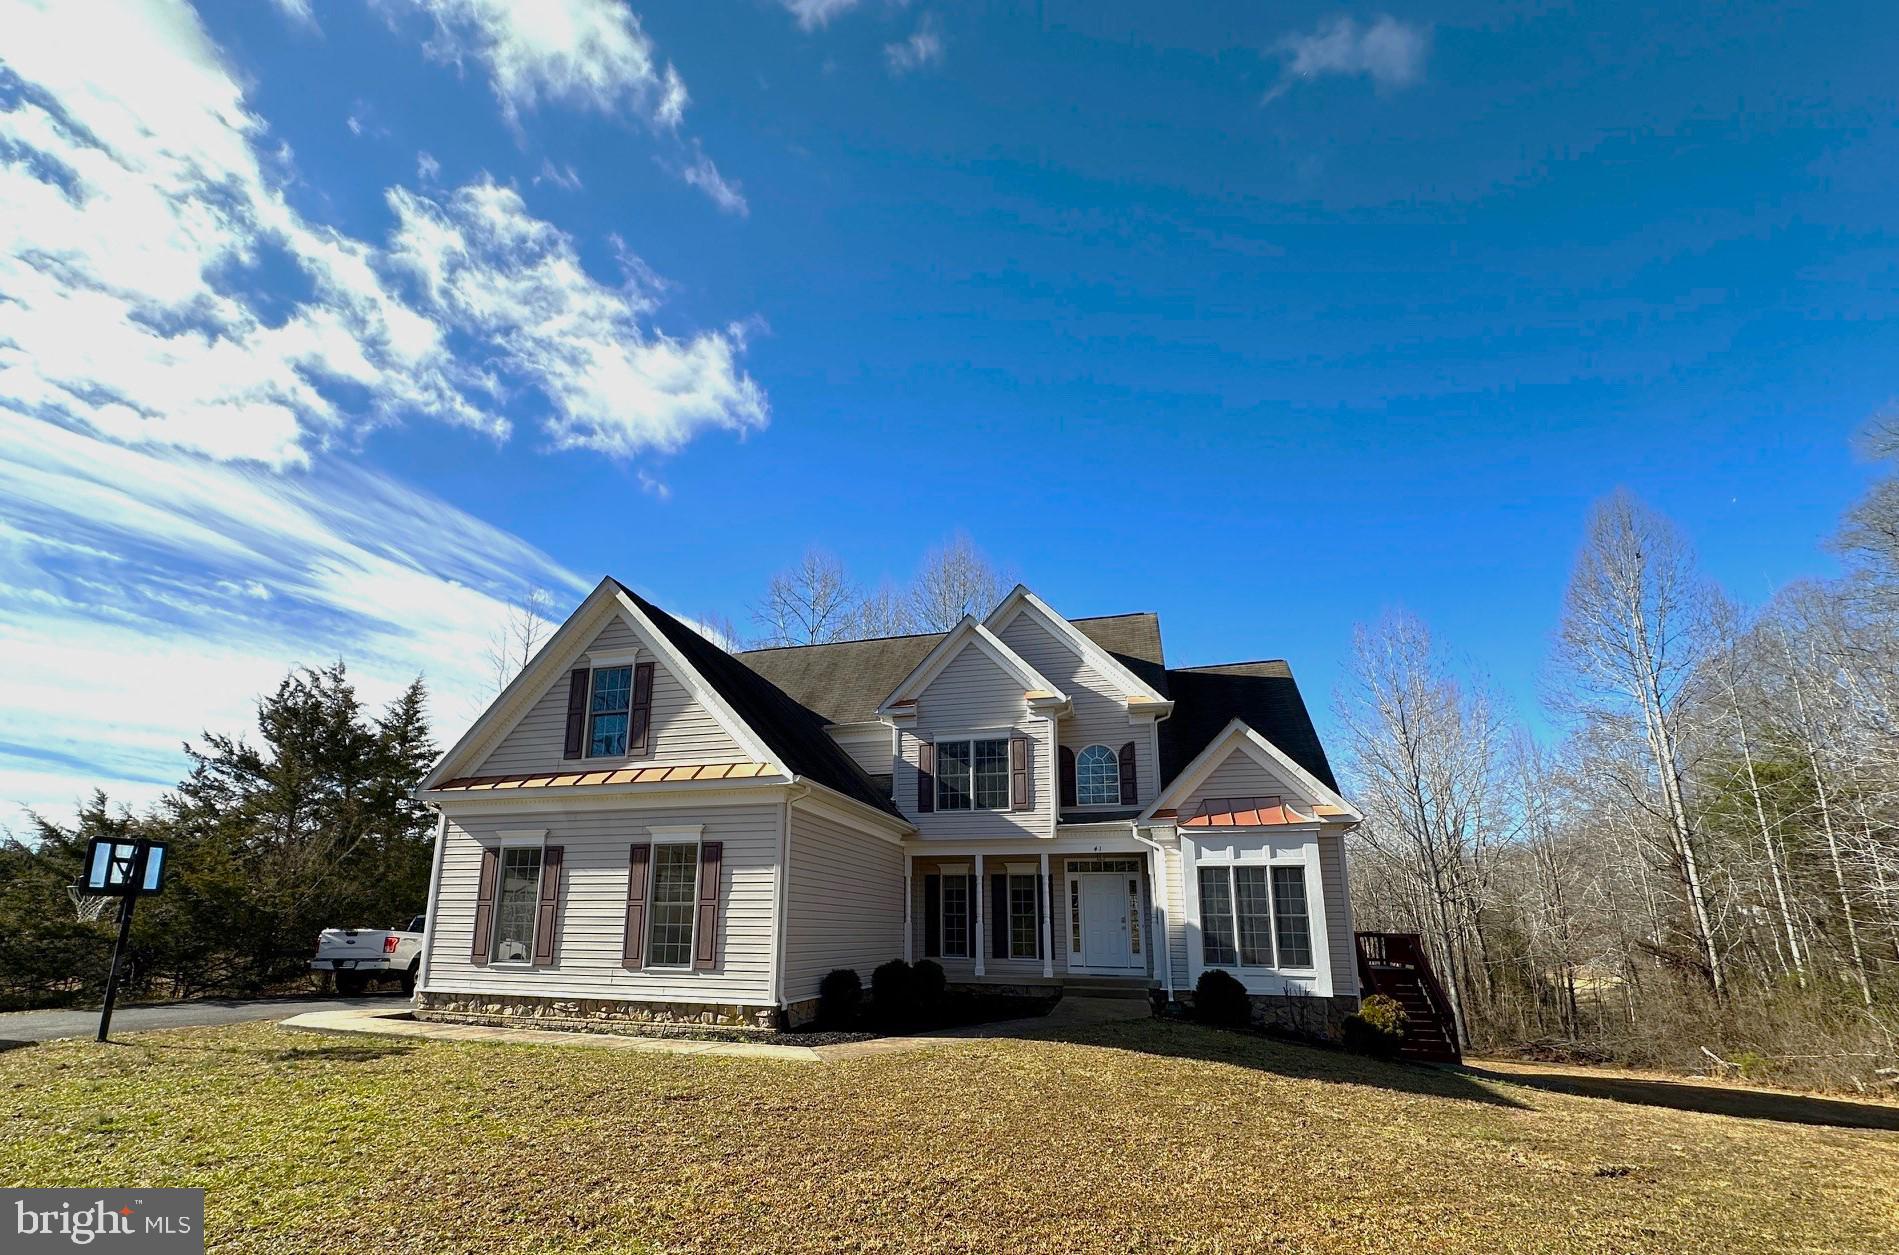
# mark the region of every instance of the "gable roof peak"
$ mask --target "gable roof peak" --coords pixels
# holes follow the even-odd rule
[[[964,647],[977,647],[1023,686],[1024,692],[1035,694],[1034,701],[1066,705],[1067,695],[1006,644],[982,622],[967,613],[929,652],[878,706],[879,716],[895,713],[899,706],[908,706]]]

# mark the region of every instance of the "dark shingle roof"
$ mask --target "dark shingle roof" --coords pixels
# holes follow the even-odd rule
[[[1240,718],[1326,785],[1337,790],[1336,780],[1288,664],[1280,660],[1261,661],[1169,670],[1167,674],[1175,707],[1172,717],[1160,725],[1162,776],[1169,782],[1210,743],[1232,718]]]
[[[620,588],[721,695],[791,771],[900,818],[887,789],[881,791],[827,733],[826,720],[698,633],[621,584]]]
[[[833,724],[873,721],[877,708],[944,638],[942,632],[823,644],[751,650],[735,655],[745,666]]]
[[[864,773],[827,733],[826,726],[874,720],[876,709],[945,636],[940,632],[727,653],[694,630],[632,592],[624,590],[792,771],[896,815],[887,784]],[[1084,634],[1176,704],[1172,716],[1160,724],[1162,781],[1170,781],[1235,717],[1242,719],[1331,788],[1338,786],[1287,663],[1278,660],[1166,669],[1157,615],[1140,613],[1070,620]]]

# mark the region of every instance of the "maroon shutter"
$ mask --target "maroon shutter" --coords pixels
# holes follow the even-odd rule
[[[638,842],[630,847],[628,880],[623,948],[623,967],[639,970],[643,965],[646,925],[645,920],[649,875],[651,844]]]
[[[543,855],[535,933],[533,961],[534,965],[548,965],[554,962],[555,956],[564,848],[555,844],[543,847]]]
[[[628,753],[633,756],[642,756],[648,753],[653,681],[655,664],[650,662],[637,663],[634,671],[629,722]]]
[[[693,970],[709,970],[715,966],[717,953],[718,912],[722,858],[722,842],[702,842],[700,849],[700,863]]]
[[[1031,743],[1026,737],[1012,737],[1010,746],[1012,811],[1027,811],[1031,809],[1030,777]]]
[[[1131,741],[1122,746],[1119,751],[1119,783],[1121,804],[1127,806],[1136,804],[1138,794],[1136,773],[1135,744]]]
[[[935,810],[935,746],[929,741],[920,741],[918,751],[916,810],[920,813],[929,813]]]
[[[499,863],[499,851],[497,847],[483,845],[482,851],[470,957],[475,965],[486,965],[489,960],[493,911]]]
[[[563,757],[567,759],[575,759],[583,756],[590,673],[587,668],[579,668],[571,671],[565,730],[565,737]]]
[[[1060,805],[1070,807],[1077,805],[1077,778],[1076,755],[1072,748],[1063,745],[1059,750],[1060,794]]]

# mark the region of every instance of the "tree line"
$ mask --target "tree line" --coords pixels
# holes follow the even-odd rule
[[[1840,579],[1798,581],[1754,608],[1738,604],[1700,570],[1688,540],[1672,522],[1624,490],[1590,510],[1556,630],[1543,702],[1555,735],[1533,735],[1413,616],[1398,611],[1359,629],[1337,706],[1347,786],[1368,817],[1350,846],[1357,927],[1419,932],[1427,939],[1465,1043],[1862,1088],[1899,1083],[1899,514],[1899,476],[1889,475],[1843,518],[1834,541],[1847,569]],[[1868,434],[1869,451],[1889,463],[1899,455],[1899,424],[1882,420]]]
[[[257,704],[257,741],[205,732],[202,745],[185,745],[191,772],[157,804],[139,815],[96,791],[71,824],[33,815],[26,834],[0,840],[0,1008],[94,1002],[103,989],[117,915],[94,924],[80,920],[67,890],[79,880],[86,845],[93,836],[163,840],[169,844],[167,888],[138,905],[131,940],[128,992],[171,997],[260,991],[306,977],[318,930],[335,926],[392,926],[424,911],[434,834],[430,814],[410,793],[437,756],[426,713],[427,693],[420,678],[379,713],[365,709],[342,663],[318,669],[297,668]]]

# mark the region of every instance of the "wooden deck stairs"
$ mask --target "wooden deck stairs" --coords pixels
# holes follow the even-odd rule
[[[1357,933],[1356,942],[1358,972],[1362,995],[1383,994],[1396,1000],[1404,1010],[1407,1028],[1400,1057],[1430,1062],[1459,1062],[1461,1055],[1449,1000],[1434,974],[1419,935],[1403,933]]]

